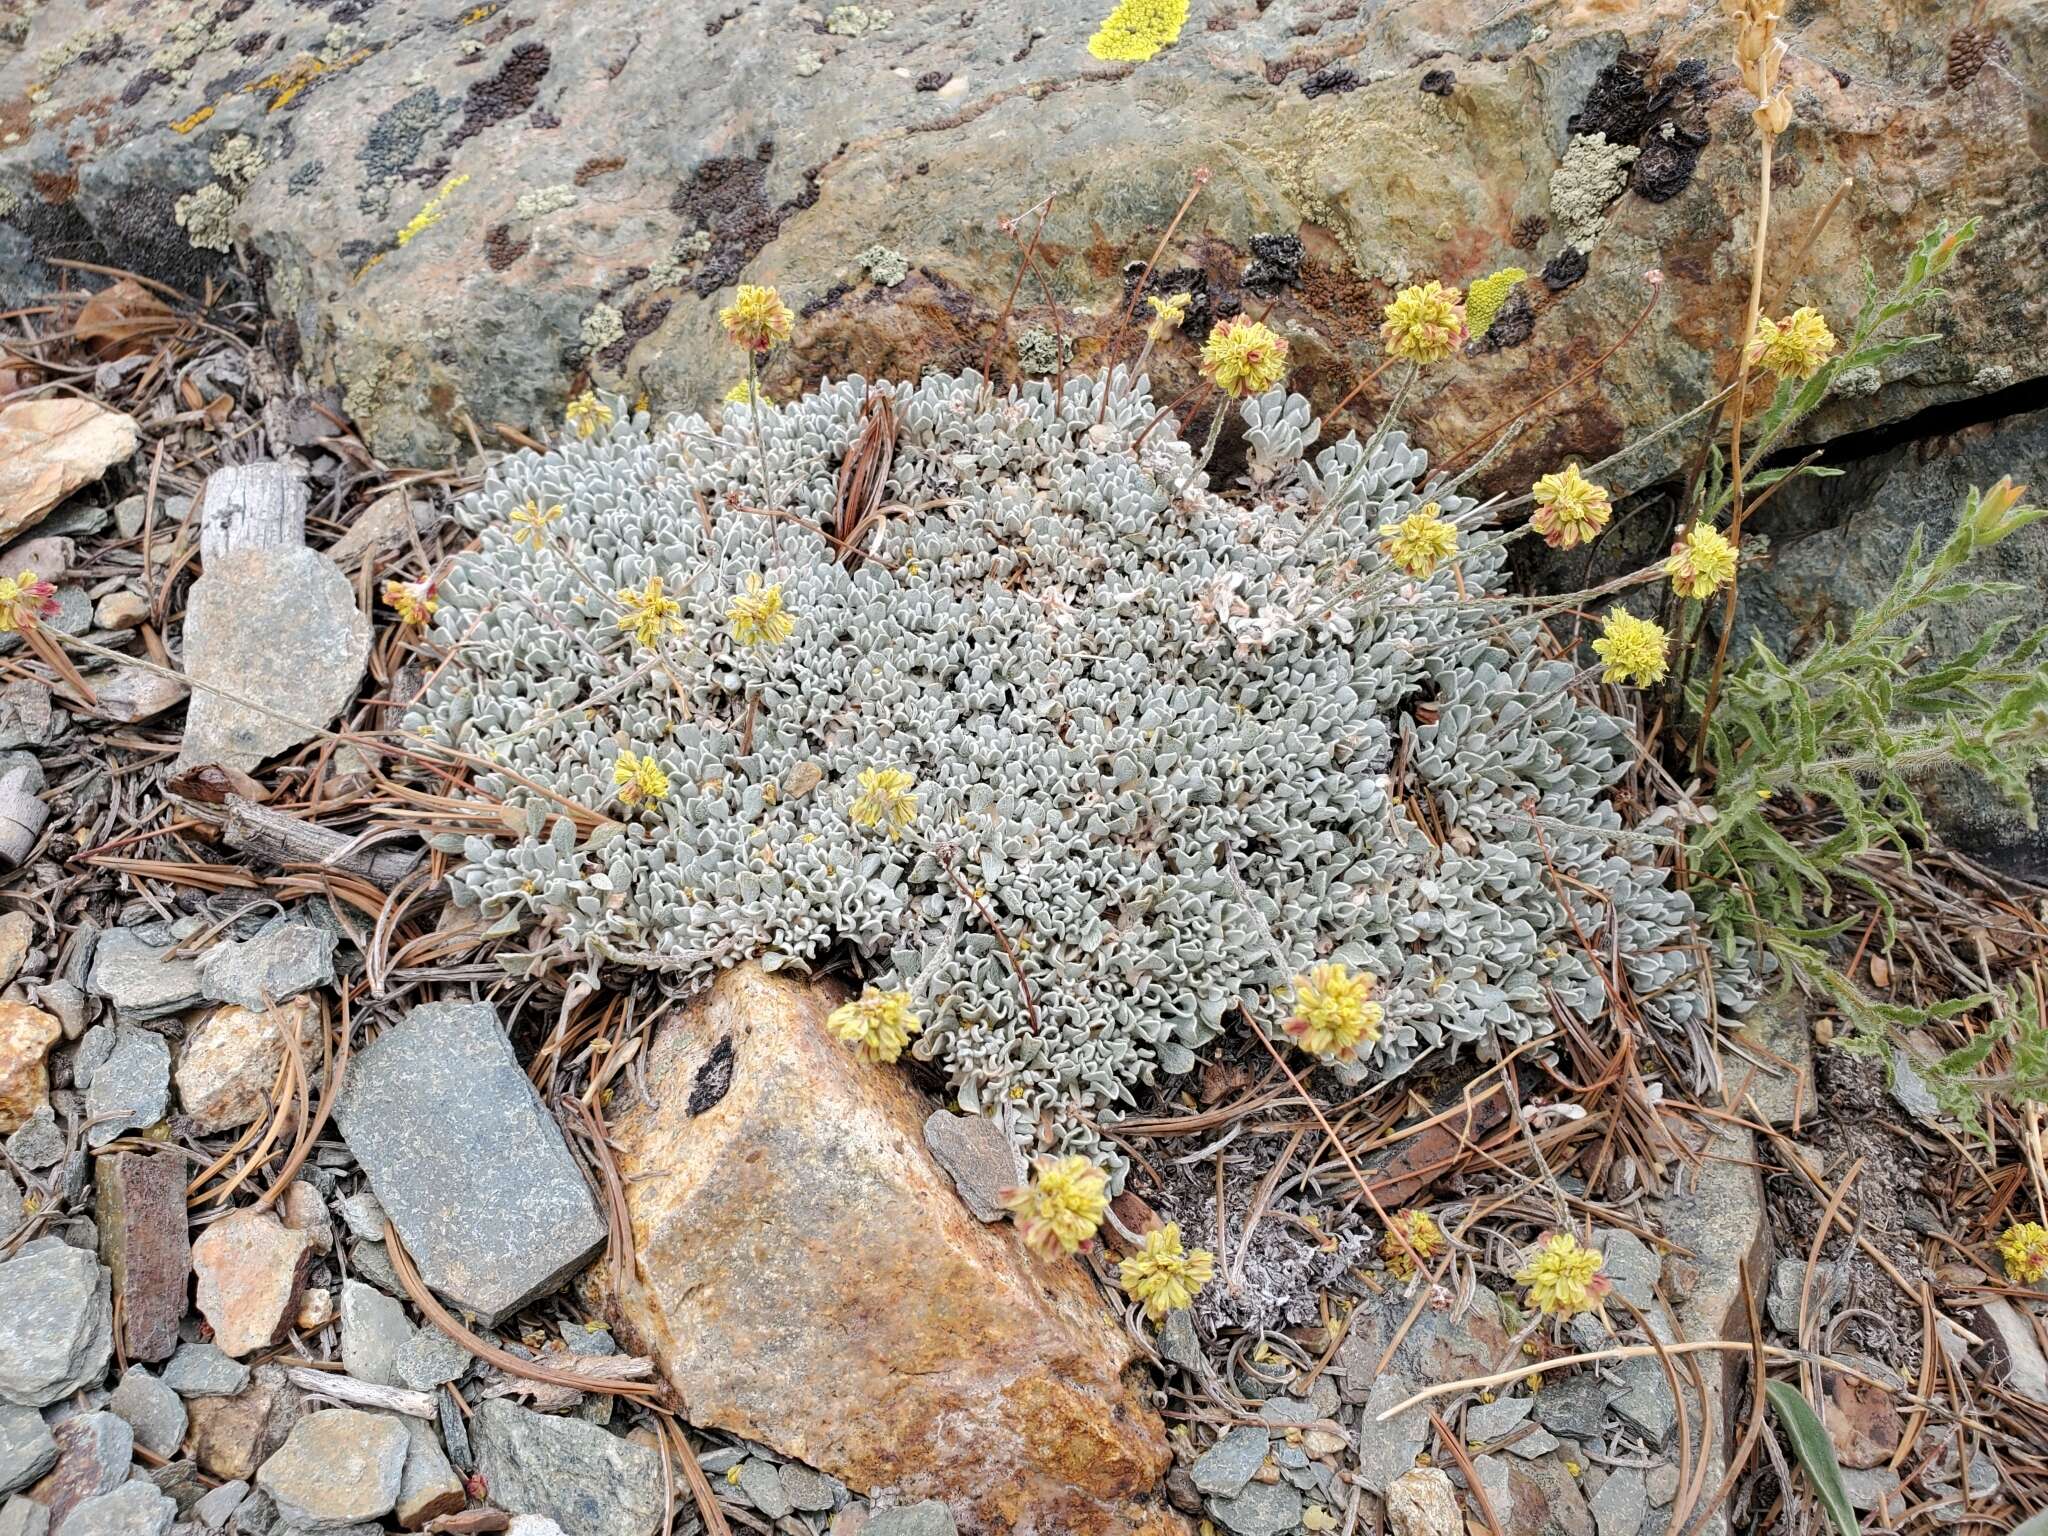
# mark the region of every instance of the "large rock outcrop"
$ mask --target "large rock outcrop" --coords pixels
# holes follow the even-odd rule
[[[661,1029],[645,1072],[653,1102],[613,1124],[640,1275],[622,1283],[616,1311],[623,1331],[657,1359],[695,1422],[754,1438],[892,1504],[944,1499],[965,1531],[1035,1536],[1165,1536],[1186,1527],[1148,1497],[1170,1461],[1161,1425],[1134,1385],[1130,1346],[1077,1262],[1041,1263],[1023,1250],[1010,1226],[986,1227],[968,1211],[922,1141],[929,1105],[900,1069],[869,1066],[824,1029],[836,992],[745,966],[729,972]]]
[[[739,0],[724,8],[577,0],[345,0],[49,1],[0,28],[0,86],[0,301],[49,277],[37,257],[110,259],[192,287],[242,256],[265,285],[281,357],[336,393],[381,455],[420,462],[462,452],[466,423],[548,427],[587,377],[671,407],[709,403],[738,375],[714,316],[739,276],[779,284],[804,317],[771,387],[830,373],[892,374],[1056,357],[1055,330],[1090,364],[1120,304],[1125,264],[1148,254],[1201,165],[1213,172],[1168,257],[1219,311],[1268,302],[1297,345],[1298,381],[1325,404],[1377,353],[1372,330],[1391,283],[1417,274],[1466,281],[1509,263],[1554,273],[1503,333],[1526,341],[1437,371],[1418,428],[1427,447],[1450,446],[1604,350],[1642,306],[1646,267],[1665,272],[1662,311],[1592,386],[1556,399],[1503,477],[1571,452],[1598,453],[1703,394],[1741,304],[1755,201],[1756,148],[1719,8],[1668,0],[1628,7],[1549,0],[1504,11],[1490,0],[1199,4],[1178,40],[1144,64],[1102,64],[1086,48],[1110,1],[942,8]],[[2048,228],[2047,116],[2027,82],[2048,74],[2038,15],[2006,7],[1976,34],[1954,8],[1850,0],[1793,11],[1787,71],[1797,116],[1778,158],[1779,271],[1842,180],[1855,182],[1793,290],[1839,317],[1858,302],[1863,259],[1887,274],[1934,219],[1985,215],[1985,230],[1956,274],[1942,344],[1894,361],[1888,386],[1837,406],[1824,432],[1897,419],[1925,405],[2036,377],[2048,292],[2028,276]],[[1050,199],[1037,273],[1025,281],[1005,337],[992,338],[1019,256],[999,222]],[[1177,341],[1156,359],[1166,399],[1187,375],[1193,349]]]

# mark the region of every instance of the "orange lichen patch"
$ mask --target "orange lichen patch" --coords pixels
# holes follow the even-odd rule
[[[216,110],[214,104],[208,103],[200,107],[186,117],[175,121],[169,125],[173,131],[182,135],[189,133],[212,117]]]
[[[283,109],[317,78],[326,73],[346,70],[372,56],[376,49],[363,48],[332,64],[307,56],[301,56],[283,69],[275,71],[244,88],[249,93],[271,93],[272,98],[265,111],[273,113]]]

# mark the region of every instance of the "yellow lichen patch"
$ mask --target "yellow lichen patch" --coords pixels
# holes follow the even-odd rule
[[[266,111],[272,113],[282,110],[303,90],[323,73],[348,69],[372,56],[374,49],[362,48],[337,61],[330,63],[314,57],[302,55],[284,68],[269,74],[244,88],[251,93],[270,93],[271,99]]]
[[[496,14],[501,7],[499,3],[490,3],[476,6],[464,14],[459,20],[459,25],[470,26],[485,20]]]
[[[182,135],[189,133],[212,117],[215,111],[214,105],[210,103],[202,106],[186,117],[173,122],[169,125],[173,131]]]
[[[1139,62],[1151,59],[1159,50],[1176,40],[1189,16],[1188,0],[1121,0],[1088,43],[1089,52],[1100,60]]]
[[[444,206],[448,198],[471,178],[467,172],[450,178],[441,184],[409,222],[397,233],[396,244],[401,248],[444,217]]]
[[[1467,330],[1472,337],[1479,338],[1487,334],[1515,287],[1529,276],[1523,268],[1509,266],[1472,283],[1467,291],[1466,302]]]

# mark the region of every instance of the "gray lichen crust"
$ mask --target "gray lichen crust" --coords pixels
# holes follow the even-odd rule
[[[1008,1108],[1033,1141],[1121,1160],[1097,1131],[1159,1075],[1186,1071],[1240,1002],[1272,1029],[1278,989],[1314,962],[1338,959],[1377,976],[1385,1030],[1347,1074],[1384,1081],[1436,1048],[1473,1044],[1486,1056],[1611,1005],[1578,932],[1618,956],[1643,1017],[1662,1030],[1696,1029],[1709,1014],[1688,932],[1691,911],[1605,797],[1629,756],[1624,726],[1568,691],[1575,669],[1506,604],[1497,546],[1417,582],[1387,565],[1376,532],[1430,497],[1467,530],[1482,516],[1469,499],[1429,490],[1425,455],[1391,431],[1371,451],[1353,436],[1318,451],[1308,402],[1279,392],[1247,402],[1250,497],[1227,500],[1211,491],[1168,419],[1132,448],[1158,408],[1124,378],[1098,425],[1099,380],[1071,379],[1057,413],[1046,384],[997,397],[973,375],[910,384],[841,380],[790,404],[658,423],[626,415],[589,437],[509,458],[463,508],[481,543],[445,578],[436,634],[453,653],[407,724],[506,769],[477,786],[527,814],[524,839],[464,842],[453,890],[508,932],[540,929],[534,948],[662,969],[685,992],[748,957],[797,965],[842,942],[867,956],[881,986],[908,988],[926,1025],[914,1053],[945,1066],[966,1109]],[[848,562],[830,540],[841,470],[875,398],[896,426],[880,522]],[[900,768],[914,776],[918,817],[900,839],[856,824],[849,814],[862,768]],[[780,645],[738,645],[726,609],[751,575],[779,585],[795,631]],[[650,651],[621,629],[617,593],[657,578],[681,605],[681,629]],[[621,806],[613,776],[622,753],[654,756],[671,787],[651,805]],[[614,819],[586,839],[529,783]],[[1037,1009],[1034,1024],[994,918],[1018,952]],[[512,516],[562,507],[538,540]]]

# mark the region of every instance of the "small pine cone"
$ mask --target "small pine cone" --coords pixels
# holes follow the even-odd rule
[[[1961,29],[1952,34],[1949,47],[1946,74],[1947,84],[1951,90],[1959,91],[1967,87],[1982,70],[1992,50],[1992,39],[1986,34],[1969,29]]]

